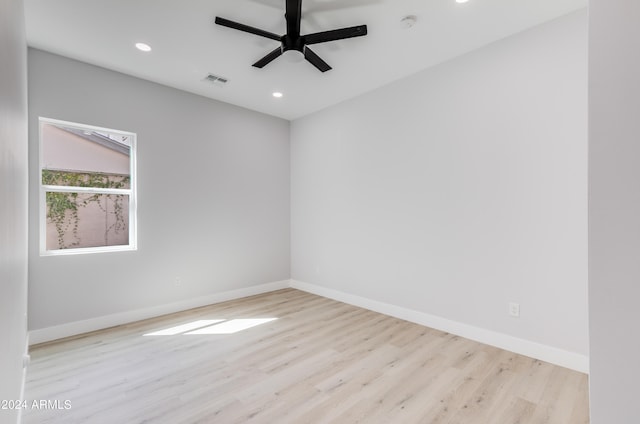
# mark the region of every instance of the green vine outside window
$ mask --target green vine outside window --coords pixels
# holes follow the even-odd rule
[[[117,194],[102,194],[67,192],[56,192],[50,191],[46,193],[47,219],[56,226],[59,249],[71,248],[79,245],[81,240],[78,233],[79,219],[78,210],[94,202],[106,215],[106,201],[113,201],[113,211],[108,211],[115,216],[115,222],[105,229],[105,243],[107,242],[108,234],[112,229],[115,233],[126,230],[125,209],[122,204],[126,196]],[[49,170],[42,170],[42,184],[54,186],[125,189],[130,187],[130,176],[99,173],[89,173]],[[69,243],[64,238],[70,231],[73,236],[73,241]],[[105,198],[105,203],[101,202],[101,198]]]

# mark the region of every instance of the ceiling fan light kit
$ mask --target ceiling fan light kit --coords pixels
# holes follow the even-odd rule
[[[261,69],[287,51],[294,50],[302,53],[305,59],[323,73],[333,68],[329,65],[308,47],[310,45],[367,35],[367,25],[362,25],[320,32],[304,35],[300,35],[301,10],[302,0],[286,0],[286,8],[285,15],[287,30],[282,36],[260,29],[219,17],[215,17],[215,23],[219,25],[278,41],[282,44],[252,65]]]

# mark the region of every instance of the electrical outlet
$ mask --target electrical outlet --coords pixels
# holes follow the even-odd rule
[[[180,277],[176,277],[174,281],[176,287],[177,286],[181,286],[182,284],[182,279]]]
[[[509,315],[513,317],[519,317],[520,315],[520,306],[518,303],[510,302],[508,306]]]

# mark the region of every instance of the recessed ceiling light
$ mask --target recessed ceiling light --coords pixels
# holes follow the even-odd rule
[[[460,4],[468,2],[470,0],[454,0],[457,2],[455,3],[460,3]]]
[[[150,46],[148,44],[140,42],[139,42],[135,44],[135,47],[141,51],[146,52],[148,52],[152,50]]]
[[[276,98],[281,98],[283,97],[283,93],[279,92],[274,92],[273,91],[272,96]]]

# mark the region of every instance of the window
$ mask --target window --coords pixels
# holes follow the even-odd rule
[[[135,151],[136,134],[132,133],[48,119],[40,118],[40,250],[42,255],[134,250],[136,246]]]

